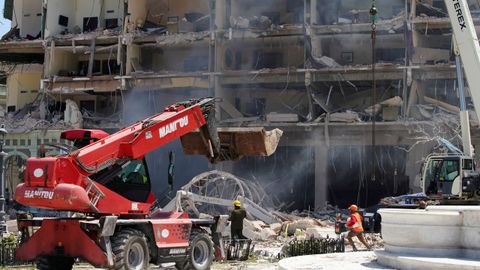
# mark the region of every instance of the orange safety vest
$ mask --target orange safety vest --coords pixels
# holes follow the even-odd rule
[[[351,227],[353,231],[358,232],[363,232],[364,230],[362,224],[362,219],[361,215],[357,212],[353,213],[352,216],[354,216],[356,220],[352,227]]]

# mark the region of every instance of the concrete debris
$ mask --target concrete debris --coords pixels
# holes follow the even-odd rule
[[[423,0],[421,1],[417,1],[417,5],[416,8],[417,14],[423,14],[424,16],[441,17],[447,17],[447,12],[439,8],[432,6],[433,1],[427,1]]]
[[[338,113],[333,113],[329,115],[329,122],[341,122],[348,123],[361,122],[361,120],[358,113],[351,111],[346,111],[348,112]]]
[[[266,121],[269,122],[283,122],[287,123],[290,122],[295,123],[299,122],[299,116],[296,114],[278,113],[270,113],[266,115]]]
[[[77,103],[69,99],[68,98],[65,102],[66,104],[66,108],[64,114],[64,116],[65,122],[71,126],[76,129],[79,129],[83,127],[83,118]]]
[[[121,121],[121,113],[119,112],[106,116],[91,112],[85,110],[84,109],[82,115],[84,123],[84,127],[92,128],[105,129],[120,129],[122,128]]]
[[[232,17],[234,16],[230,17],[230,24],[231,24],[233,28],[240,29],[248,29],[250,24],[250,22],[248,19],[241,16],[234,18],[236,17]]]
[[[375,104],[377,105],[371,106],[365,109],[365,113],[370,116],[376,115],[374,116],[376,116],[380,113],[382,106],[379,104]]]
[[[403,105],[403,101],[401,97],[397,96],[394,97],[389,99],[388,99],[382,102],[381,101],[381,105],[388,106],[392,106],[401,107]]]
[[[255,16],[250,19],[250,27],[260,29],[267,29],[271,27],[272,26],[272,22],[269,17],[263,16]]]
[[[244,222],[243,235],[249,239],[254,240],[261,240],[263,241],[276,239],[277,235],[277,233],[271,229],[268,225],[261,221],[254,221],[246,220],[245,218]]]
[[[246,18],[241,16],[235,17],[231,16],[233,17],[230,17],[230,22],[233,28],[238,29],[249,29],[247,28],[263,29],[263,30],[271,28],[272,24],[272,23],[271,19],[265,16],[254,16],[250,18]]]
[[[325,67],[331,68],[340,67],[342,66],[333,59],[329,57],[325,56],[320,56],[322,57],[314,57],[314,60],[321,65]]]
[[[169,46],[184,45],[189,44],[193,42],[203,40],[209,37],[210,33],[208,32],[188,32],[190,33],[185,33],[174,35],[162,35],[157,37],[156,40],[156,45],[164,47],[165,46]]]
[[[6,129],[10,133],[27,133],[36,130],[49,130],[47,129],[60,130],[71,129],[74,127],[69,123],[65,122],[62,118],[63,115],[59,113],[51,113],[47,119],[42,113],[41,106],[42,103],[37,100],[32,103],[26,105],[21,109],[15,112],[7,113],[3,107],[0,108],[0,121],[5,124]]]

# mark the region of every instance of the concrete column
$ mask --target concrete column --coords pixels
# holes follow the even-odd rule
[[[225,28],[226,16],[226,1],[224,0],[216,0],[216,9],[215,24],[218,30],[219,29],[220,30]]]
[[[328,198],[328,165],[329,161],[328,152],[328,147],[324,145],[315,147],[315,209],[317,210],[322,209],[326,206]]]
[[[421,192],[422,188],[420,184],[420,177],[421,177],[420,173],[423,162],[424,157],[426,157],[427,153],[425,149],[427,149],[424,144],[420,144],[415,146],[411,151],[407,153],[406,169],[405,172],[409,179],[409,188],[414,192]],[[428,149],[431,149],[429,146]]]
[[[318,14],[317,5],[318,0],[310,0],[310,25],[314,25],[318,24]]]

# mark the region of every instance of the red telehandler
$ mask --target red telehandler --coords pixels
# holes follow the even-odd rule
[[[175,262],[177,269],[209,269],[213,258],[213,244],[206,229],[214,225],[212,220],[192,219],[184,212],[163,212],[155,207],[155,197],[151,190],[151,183],[160,179],[150,179],[144,157],[148,153],[180,137],[185,151],[189,154],[206,154],[211,162],[236,159],[244,155],[271,155],[277,147],[281,131],[266,132],[262,129],[215,129],[214,120],[215,99],[205,98],[176,104],[166,108],[164,112],[134,124],[112,135],[96,130],[75,130],[62,132],[62,138],[74,141],[74,148],[66,154],[53,157],[29,158],[26,166],[25,181],[16,187],[16,201],[26,206],[76,213],[68,218],[32,218],[18,219],[18,225],[23,241],[16,254],[18,259],[24,261],[37,261],[37,269],[71,270],[76,258],[82,258],[96,267],[112,269],[149,269],[149,263]],[[169,169],[169,182],[172,175]]]

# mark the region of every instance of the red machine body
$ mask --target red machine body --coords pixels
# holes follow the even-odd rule
[[[200,228],[212,225],[212,221],[189,219],[187,213],[151,213],[150,209],[155,199],[150,189],[150,181],[147,170],[144,166],[143,159],[146,154],[188,133],[199,129],[202,134],[206,134],[204,142],[212,148],[205,118],[214,107],[212,99],[203,99],[177,104],[166,108],[164,112],[136,123],[112,135],[96,130],[75,130],[63,132],[62,138],[87,145],[68,154],[54,157],[28,158],[26,167],[25,181],[16,187],[16,201],[27,206],[62,211],[81,212],[85,214],[83,218],[31,219],[33,218],[18,219],[19,229],[25,238],[16,255],[19,260],[25,261],[42,260],[43,266],[39,269],[71,269],[73,258],[82,257],[96,267],[118,268],[119,260],[128,265],[131,259],[122,257],[130,251],[120,251],[133,245],[138,249],[144,248],[138,258],[157,263],[164,261],[185,262],[189,256],[192,231],[206,233]],[[211,240],[202,236],[203,245],[210,245]],[[132,241],[138,244],[122,246],[123,241]],[[210,254],[206,258],[205,264],[211,264]],[[124,269],[144,269],[142,265]],[[142,258],[142,254],[152,254]]]
[[[138,202],[129,200],[106,187],[100,183],[94,181],[89,177],[123,160],[142,160],[144,155],[182,136],[203,126],[206,122],[200,104],[193,105],[187,108],[182,104],[168,107],[165,112],[136,123],[110,136],[105,136],[105,132],[91,131],[90,137],[96,141],[65,156],[38,158],[28,158],[27,163],[24,182],[16,188],[16,200],[20,203],[27,206],[60,210],[112,215],[147,215],[153,200],[152,196],[147,200]],[[73,130],[62,133],[62,138],[73,140],[84,134],[87,130]]]

